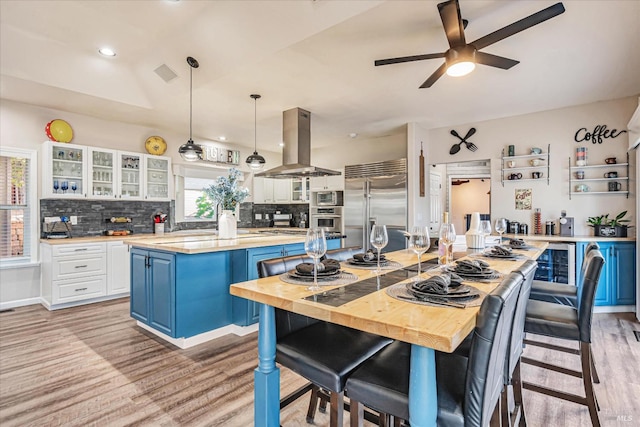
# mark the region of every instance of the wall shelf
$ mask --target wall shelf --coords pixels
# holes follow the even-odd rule
[[[625,195],[627,199],[630,193],[629,174],[629,156],[627,152],[625,163],[606,164],[598,164],[582,166],[571,166],[571,156],[568,160],[569,182],[569,199],[571,200],[572,196],[577,195]],[[625,168],[626,175],[613,178],[587,176],[589,173],[596,174],[594,173],[602,174],[594,171],[613,168]],[[575,186],[586,182],[593,183],[596,187],[597,191],[575,191]],[[607,187],[609,182],[616,182],[620,183],[620,190],[612,191],[601,191],[601,188],[608,188],[601,184],[607,183]],[[581,179],[575,178],[575,173],[583,170],[585,177]]]
[[[533,181],[540,182],[546,180],[547,185],[549,185],[550,179],[550,143],[547,147],[547,152],[543,152],[539,154],[529,154],[523,155],[505,156],[504,148],[502,151],[501,158],[501,181],[503,188],[505,181],[512,182]],[[543,173],[543,176],[539,178],[523,178],[510,180],[507,176],[513,171],[532,172],[539,171]],[[529,164],[528,160],[539,160],[540,164],[536,166],[522,166],[525,164]],[[509,167],[507,162],[511,162],[512,160],[514,163],[514,167]]]

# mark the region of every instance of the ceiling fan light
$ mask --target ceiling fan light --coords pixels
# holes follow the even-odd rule
[[[475,63],[470,61],[461,61],[463,62],[458,62],[449,66],[446,72],[448,76],[458,77],[466,75],[472,72],[475,68]]]
[[[180,146],[178,151],[182,158],[187,161],[196,161],[200,159],[203,151],[201,146],[196,144],[190,139],[187,143]]]

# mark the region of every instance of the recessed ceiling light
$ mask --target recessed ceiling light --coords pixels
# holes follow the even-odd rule
[[[99,53],[104,56],[112,57],[116,56],[116,54],[112,49],[107,47],[103,47],[98,50]]]
[[[351,138],[355,138],[359,135],[356,133],[350,133],[349,136]]]
[[[226,137],[224,136],[219,136],[219,141],[226,141]]]

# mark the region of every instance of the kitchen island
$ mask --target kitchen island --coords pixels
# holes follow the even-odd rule
[[[192,234],[179,233],[138,239],[132,238],[125,242],[131,246],[131,316],[137,320],[139,326],[181,348],[187,348],[230,333],[242,335],[256,331],[259,317],[258,303],[233,296],[229,293],[229,284],[258,278],[256,264],[260,260],[291,255],[304,254],[304,234],[283,234],[272,232],[238,234],[236,239],[221,239],[211,234],[203,235],[196,232]],[[327,241],[330,249],[340,247],[340,239],[332,239]]]

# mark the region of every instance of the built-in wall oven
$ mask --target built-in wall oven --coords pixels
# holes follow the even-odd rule
[[[538,267],[534,276],[534,283],[542,283],[542,282],[567,284],[576,286],[576,247],[574,243],[550,243],[545,251],[540,256],[537,260]],[[548,301],[567,304],[567,301],[562,301],[552,298]]]
[[[312,207],[310,215],[311,220],[310,225],[312,227],[316,227],[323,228],[327,231],[334,232],[342,232],[342,207],[335,207]]]

